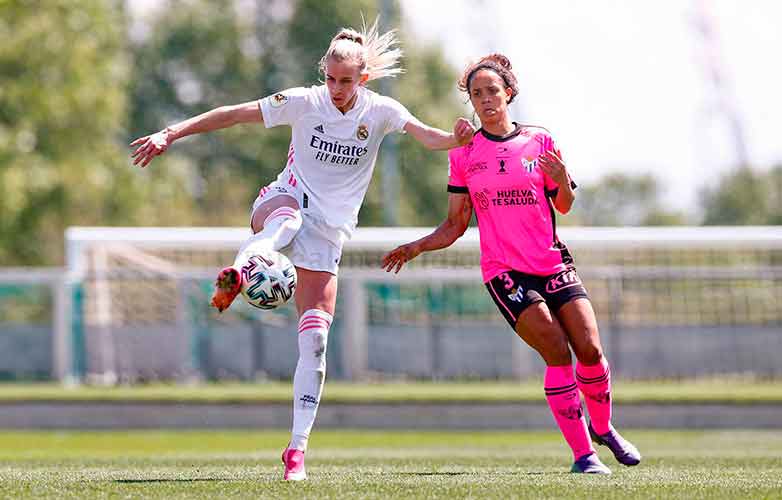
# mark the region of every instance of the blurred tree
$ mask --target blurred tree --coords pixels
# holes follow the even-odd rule
[[[704,190],[701,195],[704,212],[704,225],[782,225],[782,165],[778,165],[766,172],[756,171],[745,167],[723,176],[716,187]]]
[[[451,131],[454,121],[460,116],[468,116],[459,99],[466,100],[466,94],[459,94],[456,85],[458,74],[445,60],[440,47],[417,47],[407,59],[407,73],[399,80],[398,97],[414,115],[427,124]],[[446,152],[427,150],[410,138],[403,138],[400,142],[400,220],[402,224],[421,225],[439,225],[447,213],[448,156]]]
[[[277,11],[283,4],[271,1],[237,3],[232,0],[172,0],[150,13],[141,13],[138,20],[144,28],[131,45],[134,70],[130,94],[131,102],[127,140],[152,133],[169,124],[223,105],[239,103],[263,96],[287,82],[278,69],[286,67],[284,54],[286,23],[275,18],[286,13]],[[155,160],[145,174],[162,184],[172,166],[179,165],[183,182],[170,188],[186,193],[193,204],[176,217],[177,209],[166,196],[156,197],[153,204],[157,212],[144,219],[150,224],[246,225],[248,205],[261,185],[270,181],[280,169],[287,150],[290,135],[283,129],[265,131],[262,125],[245,125],[179,142],[162,157]]]
[[[229,0],[172,0],[148,19],[150,33],[133,43],[134,77],[131,93],[130,138],[151,133],[174,121],[206,111],[217,106],[251,100],[291,86],[307,86],[319,83],[318,63],[336,30],[346,26],[361,28],[362,16],[371,24],[377,13],[377,2],[373,0],[301,0],[289,3],[267,0],[254,3]],[[153,163],[149,176],[158,177],[176,159],[190,174],[186,183],[197,205],[196,223],[215,225],[245,225],[248,205],[260,186],[272,180],[282,168],[290,137],[289,129],[283,127],[267,130],[254,125],[247,125],[186,141]],[[409,72],[394,82],[392,94],[424,121],[449,130],[460,109],[454,92],[456,76],[444,61],[440,52],[433,48],[418,49],[402,40],[407,56],[403,62]],[[400,158],[402,173],[402,224],[438,223],[445,211],[446,154],[426,151],[412,139],[400,140]],[[360,216],[361,224],[379,224],[383,222],[379,167]],[[399,12],[396,7],[387,25],[398,26]],[[436,211],[431,209],[431,200],[436,197],[442,200]],[[153,205],[159,208],[168,206],[162,198]],[[375,91],[378,87],[375,81],[369,85]]]
[[[126,103],[127,61],[124,54],[123,8],[118,1],[96,1],[54,0],[47,2],[11,0],[0,2],[0,121],[0,265],[51,264],[62,263],[63,229],[70,224],[110,224],[122,221],[127,208],[135,203],[132,175],[117,160],[123,156],[117,141],[120,130],[120,120]]]
[[[683,214],[666,210],[661,207],[659,184],[652,175],[631,176],[620,173],[607,175],[595,184],[581,187],[577,192],[572,217],[564,218],[566,224],[579,224],[591,226],[627,226],[650,225],[680,225],[686,223]]]

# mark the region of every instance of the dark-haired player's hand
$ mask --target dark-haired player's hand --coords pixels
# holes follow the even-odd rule
[[[567,184],[569,179],[566,166],[560,156],[555,151],[547,151],[538,156],[538,163],[543,171],[556,183],[561,186]]]
[[[387,273],[394,270],[395,274],[399,272],[405,263],[413,259],[421,253],[421,249],[413,242],[398,247],[386,254],[382,259],[381,267],[385,269]]]

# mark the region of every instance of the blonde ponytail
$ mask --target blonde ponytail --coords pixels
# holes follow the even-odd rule
[[[389,76],[393,77],[405,71],[397,65],[402,55],[402,50],[398,48],[392,48],[399,43],[394,29],[381,35],[378,31],[378,17],[373,24],[368,29],[365,23],[361,33],[349,28],[344,28],[337,33],[332,40],[328,49],[320,61],[319,66],[321,73],[325,75],[327,61],[332,58],[338,61],[352,61],[358,63],[361,73],[366,73],[369,81]]]

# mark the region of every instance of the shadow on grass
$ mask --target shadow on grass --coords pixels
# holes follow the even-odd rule
[[[477,475],[473,472],[398,472],[393,475],[402,475],[425,476],[449,476],[472,475]]]
[[[195,478],[179,479],[173,478],[175,479],[126,479],[114,480],[113,483],[125,484],[148,483],[156,483],[179,482],[225,482],[234,481],[234,479],[226,478]]]
[[[426,476],[463,476],[461,475],[484,476],[488,474],[485,472],[396,472],[391,475],[408,475],[425,477]],[[545,475],[545,472],[505,472],[499,473],[493,472],[489,475]]]

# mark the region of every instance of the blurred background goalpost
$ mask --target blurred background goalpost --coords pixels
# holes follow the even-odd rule
[[[67,268],[5,269],[0,274],[0,309],[3,313],[0,378],[8,380],[53,379],[108,383],[153,380],[252,380],[260,378],[288,379],[296,362],[296,315],[292,305],[270,312],[255,311],[240,300],[223,316],[208,307],[214,275],[232,256],[248,230],[235,228],[72,228],[67,231]],[[564,227],[558,232],[571,249],[597,311],[604,345],[616,372],[631,378],[686,377],[726,374],[780,377],[780,365],[775,355],[782,346],[782,227],[592,228]],[[478,272],[478,236],[473,228],[450,249],[422,255],[396,276],[378,268],[383,252],[428,233],[430,228],[361,228],[346,246],[341,268],[338,308],[328,351],[330,376],[353,380],[397,378],[428,379],[522,379],[538,375],[541,367],[538,356],[514,337],[486,294]]]
[[[51,291],[52,326],[50,368],[54,378],[108,383],[159,380],[290,378],[296,363],[296,314],[292,305],[270,312],[257,311],[240,300],[223,316],[208,307],[214,275],[226,263],[232,261],[236,247],[249,234],[245,228],[78,228],[66,230],[67,269],[33,275],[6,271],[0,282],[25,281]],[[782,232],[779,227],[563,228],[558,231],[573,253],[596,309],[605,347],[615,371],[629,378],[684,377],[737,373],[765,377],[780,377],[776,353],[782,349]],[[458,379],[521,379],[539,375],[541,366],[537,354],[517,340],[486,295],[478,267],[478,234],[472,227],[451,249],[422,255],[398,275],[385,274],[378,266],[384,252],[428,233],[431,228],[361,228],[346,246],[341,266],[339,300],[328,351],[330,376],[353,380],[395,378]]]

